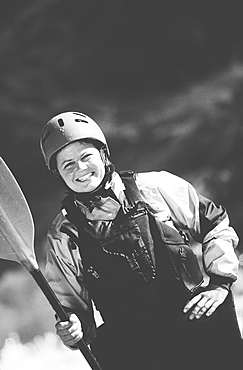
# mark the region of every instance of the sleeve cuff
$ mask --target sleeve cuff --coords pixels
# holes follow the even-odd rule
[[[232,278],[222,276],[218,275],[210,275],[210,280],[209,284],[212,285],[217,285],[222,287],[228,290],[230,290],[231,287],[234,281]]]

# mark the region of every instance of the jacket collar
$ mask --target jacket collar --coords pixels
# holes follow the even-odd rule
[[[106,183],[101,192],[95,192],[95,194],[92,194],[88,202],[86,200],[85,202],[79,199],[75,196],[74,198],[74,202],[79,209],[84,213],[87,219],[92,220],[113,220],[122,206],[126,206],[126,199],[124,191],[125,187],[123,183],[121,178],[118,173],[114,172],[112,176],[110,181]]]

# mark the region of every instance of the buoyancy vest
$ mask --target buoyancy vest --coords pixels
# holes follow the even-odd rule
[[[66,232],[78,247],[81,255],[84,271],[83,282],[87,288],[97,308],[101,313],[104,320],[108,321],[120,317],[126,318],[139,316],[142,312],[149,312],[155,306],[164,307],[164,295],[169,297],[183,295],[183,301],[197,290],[204,280],[195,255],[183,236],[176,230],[161,221],[156,220],[141,195],[134,179],[135,175],[132,171],[124,171],[119,173],[126,188],[125,193],[130,205],[126,208],[125,212],[121,209],[115,219],[111,221],[89,221],[76,206],[73,201],[73,197],[69,195],[64,199],[63,204],[67,212],[66,216],[78,229],[78,238],[63,226],[61,231]]]

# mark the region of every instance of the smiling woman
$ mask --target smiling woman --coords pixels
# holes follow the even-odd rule
[[[81,193],[84,192],[91,192],[99,186],[103,179],[105,175],[105,165],[100,154],[99,150],[95,148],[93,144],[77,141],[70,144],[59,151],[56,157],[57,167],[58,172],[65,182],[68,187],[75,192]]]
[[[214,369],[215,363],[222,370],[237,367],[242,350],[242,342],[232,295],[231,285],[237,279],[239,262],[234,251],[238,244],[238,237],[230,223],[226,210],[197,192],[191,184],[181,178],[165,171],[141,173],[126,171],[117,172],[109,159],[110,154],[104,135],[98,125],[86,114],[74,112],[66,112],[54,117],[46,124],[41,137],[41,148],[46,164],[64,183],[69,192],[62,202],[62,209],[53,222],[48,233],[46,269],[46,277],[68,314],[69,321],[61,322],[57,320],[56,331],[66,346],[72,348],[82,338],[91,348],[92,352],[104,370],[148,370],[159,370],[165,366],[175,370],[185,363],[188,370]],[[200,264],[193,250],[196,241],[201,247]],[[98,323],[94,314],[94,306],[99,311],[103,322]],[[207,281],[202,280],[206,273]]]

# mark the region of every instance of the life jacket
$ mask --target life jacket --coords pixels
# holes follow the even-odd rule
[[[118,317],[136,317],[142,312],[149,312],[153,306],[163,306],[163,291],[168,296],[183,294],[183,303],[186,296],[193,294],[203,282],[203,277],[195,255],[183,236],[179,232],[153,216],[141,195],[135,181],[135,174],[131,171],[124,171],[119,173],[126,188],[125,193],[129,203],[125,213],[121,209],[113,221],[95,221],[89,222],[73,202],[73,198],[70,194],[64,199],[63,204],[67,212],[66,216],[78,229],[78,238],[63,226],[60,231],[66,232],[79,248],[84,270],[83,282],[87,288],[90,295],[105,321],[109,321]]]

